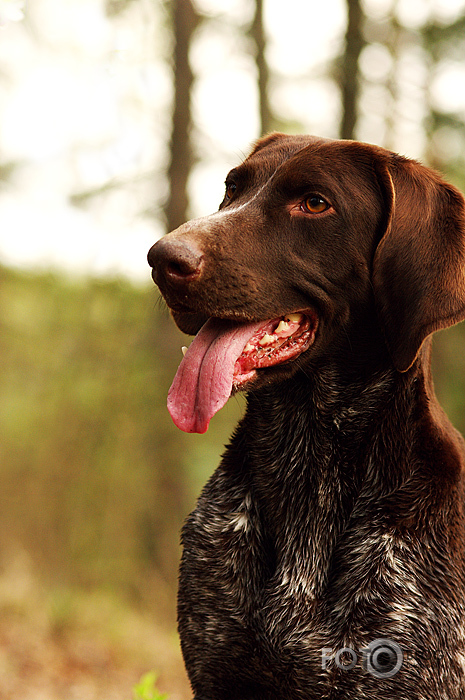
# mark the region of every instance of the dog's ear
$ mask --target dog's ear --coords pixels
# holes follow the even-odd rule
[[[385,202],[386,216],[385,232],[376,250],[373,268],[373,285],[379,318],[393,362],[399,371],[406,371],[414,363],[424,339],[434,331],[451,325],[465,318],[465,203],[462,195],[454,186],[445,183],[435,172],[413,161],[389,153],[389,157],[380,157],[376,162],[377,174]]]

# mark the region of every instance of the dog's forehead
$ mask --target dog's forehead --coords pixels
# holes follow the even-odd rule
[[[259,167],[268,166],[267,170],[277,167],[299,152],[311,146],[318,147],[332,142],[333,140],[309,135],[296,135],[292,136],[281,134],[272,134],[259,140],[256,144],[249,156],[245,159],[244,163],[250,166]]]
[[[256,185],[263,184],[285,163],[291,159],[299,152],[313,146],[318,147],[332,142],[332,140],[309,135],[295,135],[291,136],[278,133],[274,133],[259,140],[245,160],[231,171],[229,175],[234,178],[238,177]]]
[[[272,134],[259,140],[250,154],[240,165],[231,172],[250,185],[261,186],[271,180],[277,184],[284,182],[288,187],[301,185],[303,179],[310,180],[317,178],[336,190],[341,181],[346,189],[350,186],[357,188],[363,187],[373,181],[373,163],[377,160],[389,160],[395,155],[382,148],[369,144],[355,141],[332,139],[308,135],[296,135]]]

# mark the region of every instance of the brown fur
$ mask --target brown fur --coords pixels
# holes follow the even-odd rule
[[[259,141],[249,157],[227,176],[228,194],[216,214],[187,223],[156,244],[148,254],[153,274],[181,330],[194,334],[209,316],[256,322],[311,307],[319,314],[316,342],[294,362],[261,370],[249,393],[246,413],[183,530],[183,551],[179,595],[179,630],[186,665],[196,700],[456,700],[465,698],[464,443],[436,402],[430,371],[430,333],[465,318],[465,205],[460,193],[422,165],[368,144],[274,134]],[[393,677],[376,677],[359,663],[349,671],[332,662],[322,669],[322,649],[361,649],[379,637],[395,641],[404,651],[403,665]],[[290,208],[314,191],[327,199],[334,207],[322,216],[293,215]]]

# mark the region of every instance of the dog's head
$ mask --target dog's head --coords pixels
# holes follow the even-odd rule
[[[434,172],[417,163],[375,146],[355,142],[273,134],[259,141],[247,159],[227,175],[224,198],[217,213],[188,222],[155,244],[148,254],[154,277],[181,330],[197,335],[180,367],[170,394],[172,415],[179,426],[186,430],[204,432],[211,416],[222,406],[234,389],[258,385],[291,375],[304,362],[315,362],[326,354],[338,355],[346,364],[376,361],[392,362],[398,371],[407,371],[417,358],[422,343],[429,334],[465,318],[465,207],[462,195]]]

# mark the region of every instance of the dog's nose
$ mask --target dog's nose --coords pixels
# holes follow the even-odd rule
[[[178,284],[188,282],[199,275],[202,267],[203,254],[195,242],[191,240],[172,239],[168,236],[161,239],[149,249],[148,258],[148,263],[153,269],[153,274],[154,280],[158,283],[163,277],[173,283]]]

